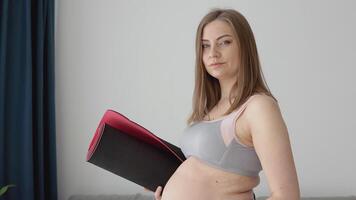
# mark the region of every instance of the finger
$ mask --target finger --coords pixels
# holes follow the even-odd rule
[[[160,190],[157,190],[154,196],[155,196],[155,200],[161,200],[161,198],[162,198],[160,194]]]
[[[155,196],[156,200],[161,200],[161,195],[162,187],[160,186],[158,186],[155,192]]]

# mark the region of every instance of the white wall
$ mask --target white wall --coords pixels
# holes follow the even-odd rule
[[[88,146],[100,119],[105,110],[109,108],[116,110],[144,126],[159,136],[176,144],[185,125],[185,120],[190,112],[194,73],[194,46],[195,32],[200,19],[213,7],[235,8],[245,15],[254,31],[265,77],[272,91],[279,100],[285,121],[288,127],[303,196],[356,195],[355,173],[356,161],[352,154],[356,151],[355,113],[356,91],[355,87],[356,27],[356,1],[252,1],[169,1],[63,0],[57,2],[56,49],[56,101],[58,176],[59,198],[64,199],[73,194],[133,193],[143,192],[142,187],[84,161]],[[262,172],[261,184],[255,190],[258,196],[270,194],[265,177]]]

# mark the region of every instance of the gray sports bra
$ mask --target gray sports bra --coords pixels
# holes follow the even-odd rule
[[[192,155],[205,163],[222,170],[248,176],[257,176],[262,169],[260,161],[253,147],[248,147],[240,142],[235,133],[235,123],[238,118],[246,107],[248,102],[252,99],[253,95],[237,110],[227,115],[214,120],[197,122],[185,128],[180,141],[180,147],[186,158]]]

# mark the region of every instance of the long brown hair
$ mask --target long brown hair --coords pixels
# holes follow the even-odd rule
[[[202,33],[205,26],[209,23],[215,20],[222,20],[228,23],[231,27],[237,40],[238,46],[240,50],[238,55],[240,59],[240,66],[239,71],[236,75],[236,81],[232,89],[237,95],[233,100],[232,93],[229,94],[229,100],[231,104],[230,108],[226,111],[224,115],[229,114],[242,105],[246,100],[248,98],[255,93],[263,93],[266,95],[270,96],[277,101],[275,97],[271,93],[264,78],[261,68],[256,45],[253,33],[248,22],[242,14],[235,10],[231,9],[223,9],[215,8],[203,17],[197,29],[196,36],[196,49],[195,72],[195,86],[192,101],[192,112],[190,116],[187,120],[187,125],[197,121],[201,121],[219,101],[221,97],[221,91],[219,81],[208,73],[205,68],[202,59]]]

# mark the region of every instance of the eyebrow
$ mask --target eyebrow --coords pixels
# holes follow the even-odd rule
[[[224,37],[233,37],[231,35],[227,34],[220,36],[215,40],[218,40]],[[208,41],[210,40],[204,39],[201,40],[204,41]]]

